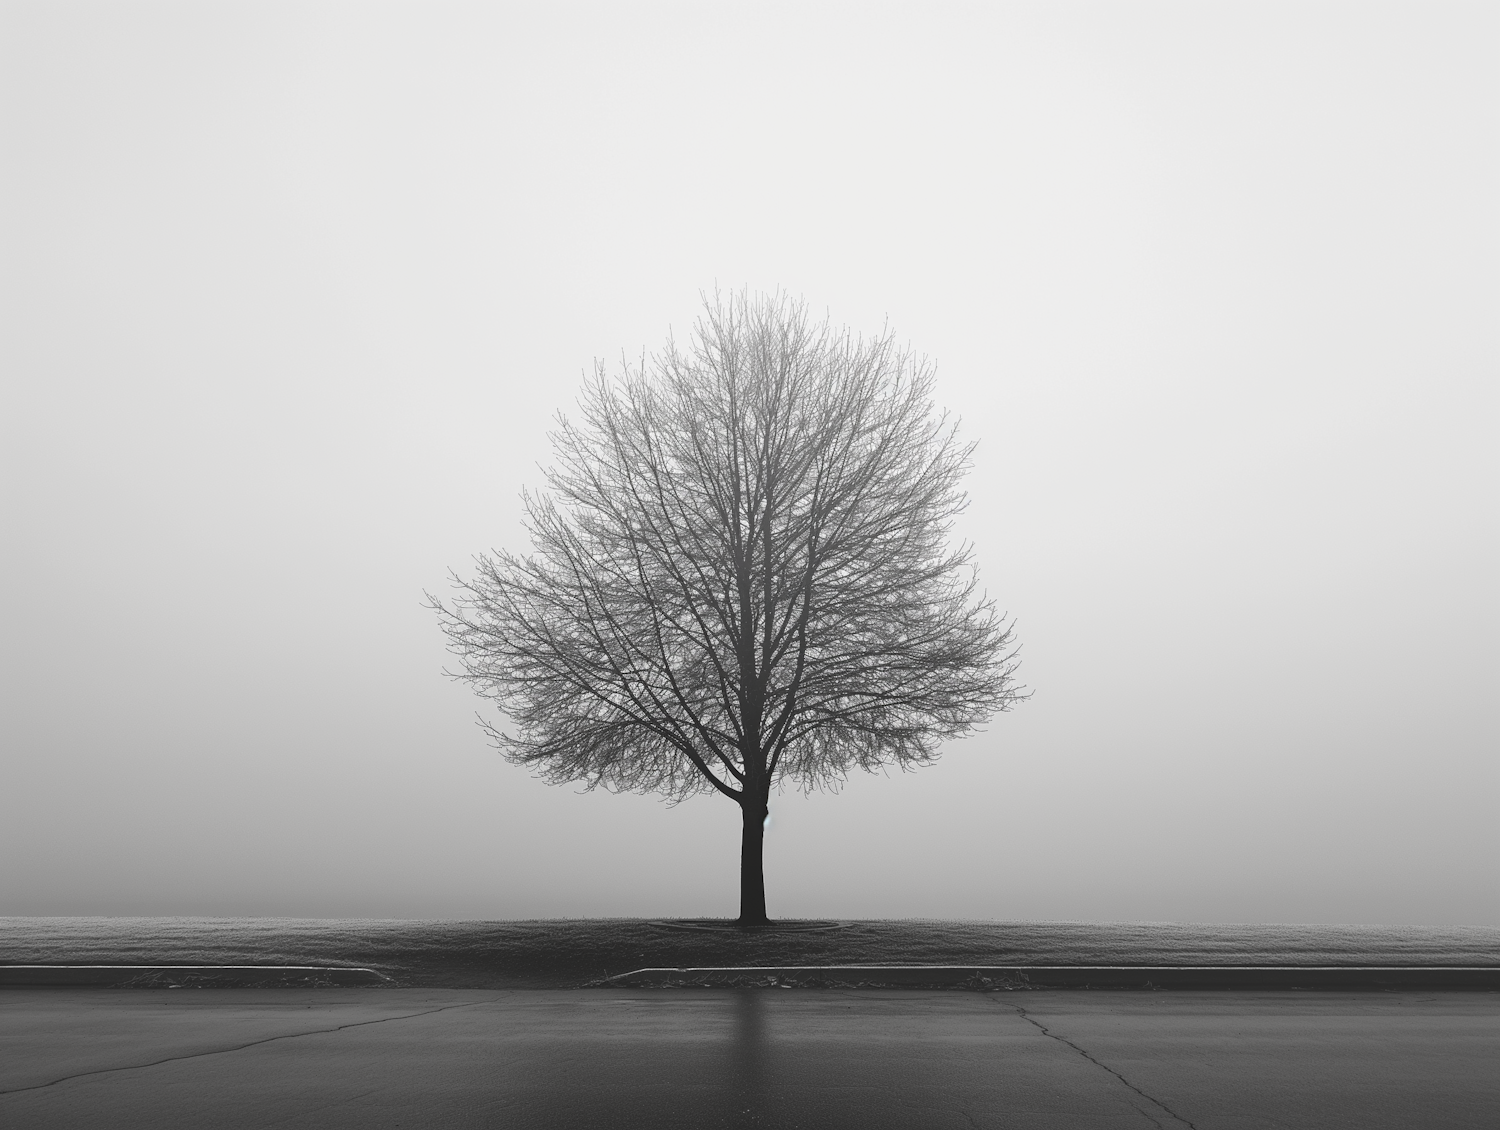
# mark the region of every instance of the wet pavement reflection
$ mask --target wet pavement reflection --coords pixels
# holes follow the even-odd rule
[[[693,1130],[715,1127],[855,1130],[1249,1125],[1490,1128],[1500,1103],[1500,1000],[1493,994],[1309,994],[1066,992],[995,993],[778,990],[498,991],[348,990],[8,990],[0,995],[0,1125],[41,1129],[101,1125],[158,1130],[284,1126],[327,1130],[437,1127]]]

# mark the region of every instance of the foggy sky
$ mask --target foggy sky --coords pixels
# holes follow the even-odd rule
[[[422,594],[490,548],[524,548],[518,494],[550,459],[545,433],[593,363],[688,334],[704,287],[784,289],[854,330],[892,329],[937,363],[937,396],[979,443],[960,535],[973,540],[984,585],[1015,618],[1032,699],[918,773],[852,779],[840,795],[773,797],[766,886],[772,916],[1500,924],[1496,686],[1497,18],[1489,5],[703,5],[6,5],[0,18],[3,328],[0,913],[498,917],[734,914],[739,814],[719,796],[681,804],[544,786],[487,747]]]

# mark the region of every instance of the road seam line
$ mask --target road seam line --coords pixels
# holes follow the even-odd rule
[[[1044,1035],[1065,1045],[1090,1062],[1109,1073],[1138,1095],[1162,1110],[1173,1119],[1193,1130],[1197,1130],[1196,1126],[1189,1120],[1179,1115],[1163,1102],[1146,1093],[1127,1079],[1119,1072],[1098,1060],[1074,1042],[1052,1032],[1043,1024],[1035,1019],[1022,1006],[1009,1001],[1004,1002],[1015,1010],[1020,1017],[1040,1030]],[[1156,1120],[1144,1111],[1139,1111],[1155,1124]]]
[[[0,1090],[0,1096],[22,1093],[46,1088],[65,1082],[92,1076],[144,1069],[168,1063],[235,1052],[267,1043],[313,1035],[337,1033],[346,1029],[426,1016],[457,1008],[471,1007],[482,1002],[467,1002],[463,1004],[446,1006],[421,1012],[349,1023],[331,1028],[277,1035],[231,1047],[214,1049],[166,1058],[148,1063],[92,1070],[58,1078],[44,1083],[4,1090]]]

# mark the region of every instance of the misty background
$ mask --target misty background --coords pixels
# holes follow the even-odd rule
[[[857,331],[891,327],[937,363],[937,398],[979,443],[960,535],[975,542],[984,585],[1015,618],[1032,699],[916,774],[853,778],[841,795],[773,797],[766,866],[769,913],[784,916],[1500,924],[1497,729],[1496,299],[1500,296],[1500,18],[1491,4],[495,5],[6,3],[0,10],[3,557],[0,561],[0,914],[190,914],[457,917],[734,914],[739,813],[719,796],[681,804],[543,785],[487,747],[423,596],[491,547],[524,548],[518,491],[540,484],[552,414],[570,409],[585,369],[689,334],[703,287],[783,289]]]

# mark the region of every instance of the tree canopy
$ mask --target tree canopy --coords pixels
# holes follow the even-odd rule
[[[432,601],[469,685],[496,702],[509,724],[483,723],[505,756],[554,781],[660,793],[672,799],[714,789],[740,804],[759,886],[760,828],[773,784],[810,789],[842,780],[852,771],[929,763],[945,740],[964,734],[1020,699],[1012,629],[979,588],[970,546],[951,541],[951,522],[967,503],[959,486],[973,448],[958,441],[956,423],[932,407],[933,368],[884,334],[869,340],[809,319],[803,306],[785,296],[710,298],[686,349],[675,343],[612,375],[602,363],[584,384],[577,419],[559,416],[544,490],[522,494],[532,552],[482,555],[472,580],[456,577],[453,602]],[[742,921],[764,919],[764,893],[747,895],[742,886]]]

